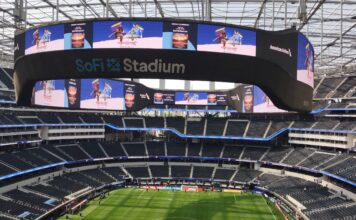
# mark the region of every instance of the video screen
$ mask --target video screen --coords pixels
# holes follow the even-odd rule
[[[148,21],[131,21],[119,20],[117,21],[102,21],[94,22],[93,25],[94,34],[93,37],[93,48],[155,48],[162,49],[162,34],[163,24],[162,22]]]
[[[175,95],[175,104],[178,105],[207,105],[208,103],[208,93],[206,92],[176,92]]]
[[[58,24],[60,25],[55,25],[35,28],[27,31],[25,37],[25,54],[31,54],[41,52],[54,51],[59,50],[63,50],[64,48],[64,25],[62,24]]]
[[[68,99],[64,101],[67,103],[68,107],[71,108],[77,109],[80,108],[81,92],[81,79],[67,79],[69,80],[65,80],[65,97]]]
[[[169,22],[165,22],[164,24],[163,37],[163,48],[168,49],[194,50],[196,50],[197,44],[197,26],[196,24]]]
[[[302,82],[314,88],[314,51],[313,47],[306,37],[304,36],[300,33],[298,33],[298,49],[297,70],[297,80]]]
[[[75,23],[65,24],[64,45],[64,49],[83,49],[92,48],[92,22],[85,22],[81,23]]]
[[[159,91],[154,93],[154,104],[161,104],[174,105],[175,103],[175,92]]]
[[[257,86],[253,86],[254,95],[253,96],[253,103],[254,101],[253,112],[256,113],[268,113],[287,112],[284,110],[280,109],[273,104],[273,103],[265,93]]]
[[[113,80],[107,79],[82,79],[81,84],[81,95],[80,108],[85,109],[94,109],[115,110],[125,110],[124,89],[124,83],[120,81]]]
[[[198,51],[207,51],[214,52],[229,53],[250,56],[256,56],[256,33],[257,32],[239,28],[211,25],[199,24],[198,27],[198,43],[197,47]]]
[[[244,85],[243,88],[243,93],[242,112],[247,113],[253,113],[254,111],[254,86],[252,85]]]
[[[237,112],[248,113],[274,113],[287,112],[284,110],[278,109],[260,87],[253,85],[240,85],[228,91],[174,91],[154,90],[146,87],[136,82],[115,80],[113,79],[96,78],[92,79],[79,79],[49,80],[36,82],[33,89],[32,104],[36,105],[52,107],[58,107],[74,109],[122,110],[135,111],[141,110],[148,106],[155,105],[202,105],[229,106],[234,108]]]
[[[45,80],[47,81],[42,81],[36,82],[34,90],[33,98],[33,102],[35,105],[39,105],[53,107],[68,107],[67,103],[65,102],[66,98],[65,88],[64,84],[64,80]]]
[[[136,109],[135,108],[139,101],[138,92],[137,94],[136,84],[130,83],[125,83],[124,87],[125,99],[125,108],[128,110]]]
[[[227,105],[227,95],[226,93],[218,92],[209,92],[207,98],[207,104],[210,105]]]

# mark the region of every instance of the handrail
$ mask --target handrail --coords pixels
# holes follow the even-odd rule
[[[270,141],[282,133],[286,131],[300,131],[321,132],[340,133],[347,134],[351,133],[352,134],[356,134],[356,131],[346,130],[317,129],[309,128],[284,128],[280,130],[265,138],[261,137],[254,137],[230,136],[208,135],[185,135],[178,131],[174,128],[159,128],[151,127],[147,128],[139,127],[132,127],[128,128],[122,127],[118,127],[117,125],[101,123],[72,123],[58,124],[45,123],[41,124],[20,124],[0,125],[0,128],[5,128],[28,127],[53,127],[60,126],[58,127],[75,126],[103,126],[119,131],[153,131],[151,130],[167,131],[171,132],[182,138],[208,139],[216,139],[237,140],[241,140],[264,141]]]
[[[283,168],[295,169],[314,174],[314,175],[321,174],[338,180],[351,186],[356,187],[356,183],[352,181],[328,172],[322,170],[318,170],[304,167],[288,165],[288,164],[254,160],[249,160],[230,158],[203,157],[191,156],[186,156],[188,157],[182,156],[137,156],[131,157],[124,156],[122,157],[115,157],[99,158],[82,160],[74,161],[70,161],[62,162],[44,166],[42,166],[27,170],[14,173],[8,175],[0,176],[0,180],[3,180],[22,175],[37,171],[46,169],[65,165],[78,164],[84,164],[92,162],[113,161],[125,161],[127,162],[131,160],[144,159],[145,161],[151,159],[159,159],[163,160],[172,159],[179,159],[183,160],[190,159],[198,159],[202,161],[215,161],[238,162],[255,163],[259,163],[264,165],[268,165],[279,166]]]

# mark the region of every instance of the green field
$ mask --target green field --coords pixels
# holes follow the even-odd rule
[[[153,189],[148,191],[144,190],[143,189],[121,189],[110,192],[110,195],[102,201],[100,205],[98,199],[91,201],[82,211],[82,218],[78,215],[67,215],[72,219],[94,219],[117,220],[121,219],[130,220],[233,220],[251,220],[255,219],[264,220],[276,220],[283,219],[282,214],[272,205],[267,205],[266,200],[261,196],[248,193],[242,194],[237,193],[207,192],[189,192],[160,190],[159,192]],[[59,219],[65,219],[65,215]]]

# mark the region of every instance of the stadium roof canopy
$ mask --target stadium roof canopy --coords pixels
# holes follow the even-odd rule
[[[75,19],[109,17],[168,17],[217,21],[259,28],[267,30],[280,30],[294,26],[308,36],[314,46],[316,54],[316,74],[333,74],[337,72],[344,72],[354,68],[356,61],[356,0],[0,0],[0,7],[1,26],[0,35],[0,52],[2,65],[12,66],[13,46],[15,29],[21,29],[49,22]],[[306,5],[305,14],[301,9]]]

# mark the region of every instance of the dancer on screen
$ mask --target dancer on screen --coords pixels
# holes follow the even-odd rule
[[[32,45],[36,45],[37,49],[39,46],[40,38],[39,33],[39,29],[36,29],[33,34],[33,38]]]
[[[232,44],[234,48],[235,46],[236,45],[242,45],[242,41],[243,35],[242,35],[237,31],[235,30],[232,37],[231,36],[230,40]]]
[[[308,78],[310,78],[314,75],[312,74],[313,72],[312,66],[313,60],[313,55],[311,50],[310,49],[310,44],[308,43],[305,48],[306,49],[305,52],[305,61],[304,63],[306,67],[308,75]]]
[[[124,43],[123,42],[123,39],[125,34],[122,24],[122,22],[117,22],[119,23],[116,23],[111,26],[112,30],[112,32],[109,36],[110,39],[113,35],[115,38],[116,39],[118,39],[120,44]]]
[[[112,92],[112,88],[110,84],[111,83],[106,82],[105,83],[102,94],[103,94],[104,101],[106,101],[106,99],[110,99],[111,97]]]
[[[45,32],[43,34],[41,40],[44,46],[46,46],[46,43],[51,41],[51,34],[52,34],[47,28],[43,31]]]
[[[97,80],[92,81],[92,89],[91,96],[94,98],[96,98],[96,101],[99,102],[101,92],[100,89],[100,84],[99,79],[95,79]]]
[[[142,38],[143,36],[143,34],[144,28],[140,26],[137,24],[133,24],[131,29],[128,34],[129,38],[133,41],[137,38]]]
[[[51,90],[54,90],[54,81],[52,80],[44,80],[46,81],[41,81],[42,86],[43,90],[43,96],[46,97],[51,97]]]
[[[225,28],[220,28],[216,30],[215,31],[215,32],[217,36],[213,41],[217,41],[223,45],[223,49],[224,48],[226,47],[226,43],[228,39],[227,36],[226,31],[225,33]]]

